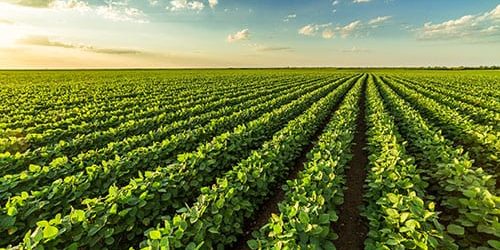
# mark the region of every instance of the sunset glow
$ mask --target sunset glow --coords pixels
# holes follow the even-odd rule
[[[354,1],[350,0],[338,1],[325,0],[319,1],[256,1],[154,0],[144,1],[122,0],[0,0],[0,68],[105,67],[268,67],[295,66],[371,66],[490,65],[498,62],[500,47],[500,5],[494,1],[410,1],[388,0]]]

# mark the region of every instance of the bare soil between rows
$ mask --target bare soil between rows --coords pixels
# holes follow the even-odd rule
[[[337,222],[332,225],[333,230],[340,236],[334,243],[335,247],[340,250],[348,250],[363,249],[366,236],[368,232],[368,228],[366,222],[359,212],[363,204],[364,184],[366,177],[366,167],[368,163],[368,155],[365,149],[367,142],[366,135],[367,127],[365,121],[365,103],[366,81],[363,85],[362,95],[359,101],[360,112],[358,115],[356,129],[352,151],[353,157],[349,163],[345,173],[346,179],[346,189],[344,192],[344,202],[339,209],[339,218]]]

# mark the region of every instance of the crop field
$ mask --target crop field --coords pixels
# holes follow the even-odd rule
[[[313,69],[231,69],[225,70],[200,70],[4,71],[0,71],[0,248],[15,249],[363,249],[500,249],[500,191],[498,187],[500,163],[500,71],[491,70]]]

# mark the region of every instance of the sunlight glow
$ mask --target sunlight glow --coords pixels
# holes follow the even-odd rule
[[[14,47],[19,39],[21,39],[26,36],[26,33],[19,27],[12,25],[0,25],[0,35],[1,33],[0,40],[0,47],[5,48]]]

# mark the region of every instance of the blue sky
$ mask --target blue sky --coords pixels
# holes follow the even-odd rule
[[[255,0],[251,1],[231,0],[87,0],[0,0],[0,68],[130,67],[262,67],[285,66],[378,66],[487,65],[500,64],[500,1],[484,0],[471,1],[347,0],[279,0]]]

